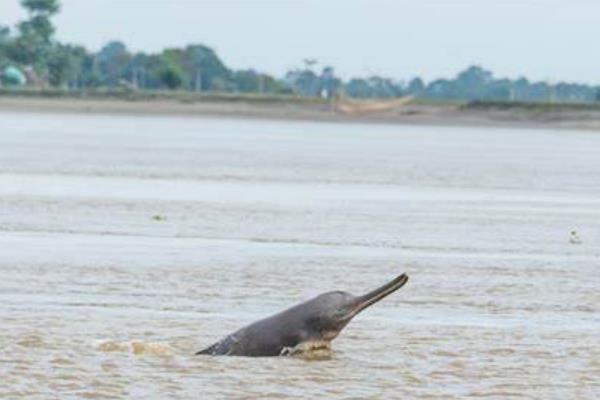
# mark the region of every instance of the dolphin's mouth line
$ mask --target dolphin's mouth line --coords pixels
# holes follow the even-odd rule
[[[366,308],[381,300],[405,285],[408,280],[408,276],[406,274],[402,274],[391,281],[372,291],[362,296],[358,297],[358,300],[351,310],[347,318],[352,318]]]

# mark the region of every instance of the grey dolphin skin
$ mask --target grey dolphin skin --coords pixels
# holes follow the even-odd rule
[[[294,306],[270,317],[255,322],[231,334],[207,348],[196,353],[196,355],[217,355],[265,357],[292,354],[303,349],[326,347],[358,313],[402,287],[408,280],[408,275],[402,274],[384,285],[362,296],[354,296],[344,291],[336,291],[325,293],[303,303]]]

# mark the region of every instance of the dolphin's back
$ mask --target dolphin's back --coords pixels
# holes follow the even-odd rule
[[[255,322],[225,337],[219,341],[204,349],[194,354],[197,355],[260,356],[277,356],[287,347],[293,347],[306,337],[302,334],[302,329],[304,325],[304,318],[299,318],[299,314],[306,303],[301,303],[277,314]]]

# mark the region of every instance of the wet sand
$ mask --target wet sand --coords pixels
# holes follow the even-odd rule
[[[600,392],[600,274],[600,137],[595,132],[534,129],[345,124],[237,119],[4,112],[0,117],[0,398],[318,398],[595,398]],[[322,292],[338,288],[360,294],[405,271],[412,277],[407,286],[355,319],[333,343],[333,353],[326,360],[193,357],[193,353],[239,327]],[[582,243],[569,243],[570,231],[576,230]]]

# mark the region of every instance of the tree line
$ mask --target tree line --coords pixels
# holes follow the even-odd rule
[[[584,84],[566,83],[531,82],[525,78],[513,80],[495,78],[491,72],[479,66],[470,66],[452,79],[439,79],[426,83],[419,77],[407,81],[378,76],[351,78],[345,81],[336,76],[333,66],[318,68],[316,60],[305,59],[302,66],[288,72],[282,77],[277,77],[251,69],[235,70],[225,65],[213,49],[202,44],[192,44],[182,48],[168,48],[159,53],[132,52],[121,41],[112,41],[97,52],[92,52],[82,46],[59,42],[55,37],[55,29],[50,19],[60,10],[59,0],[21,0],[21,4],[27,11],[29,17],[12,28],[0,25],[0,82],[6,86],[23,83],[18,74],[23,74],[28,85],[36,87],[54,87],[74,90],[123,87],[134,90],[175,90],[291,94],[310,97],[331,97],[338,94],[356,98],[390,98],[412,95],[423,99],[567,102],[587,102],[600,100],[600,88]]]

